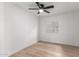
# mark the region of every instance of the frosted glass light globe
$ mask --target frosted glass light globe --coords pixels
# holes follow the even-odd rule
[[[40,9],[39,12],[43,12],[43,9]]]

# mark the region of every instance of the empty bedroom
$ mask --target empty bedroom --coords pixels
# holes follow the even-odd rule
[[[0,57],[79,57],[79,2],[0,2]]]

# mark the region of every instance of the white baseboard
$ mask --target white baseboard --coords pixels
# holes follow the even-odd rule
[[[68,43],[64,42],[62,42],[52,41],[54,42],[50,41],[40,40],[38,41],[46,42],[53,43],[60,44],[72,46],[79,47],[79,45]]]

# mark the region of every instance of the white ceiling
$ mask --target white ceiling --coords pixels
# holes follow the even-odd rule
[[[60,13],[67,12],[75,10],[78,10],[79,8],[79,2],[39,2],[42,3],[46,6],[52,5],[56,6],[55,7],[51,9],[46,9],[52,13],[49,14],[44,12],[40,14],[42,16],[54,14]],[[35,15],[39,15],[37,13],[38,11],[37,10],[33,10],[32,12],[32,10],[28,10],[28,8],[35,7],[36,9],[37,5],[34,3],[36,2],[14,2],[12,3],[23,9],[27,11],[35,14]]]

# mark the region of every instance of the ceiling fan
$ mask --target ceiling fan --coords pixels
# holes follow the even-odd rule
[[[38,13],[36,14],[40,14],[42,12],[51,13],[45,9],[55,8],[54,7],[54,5],[52,5],[45,7],[45,5],[38,2],[35,2],[38,7],[39,8],[29,8],[29,10],[38,10]]]

